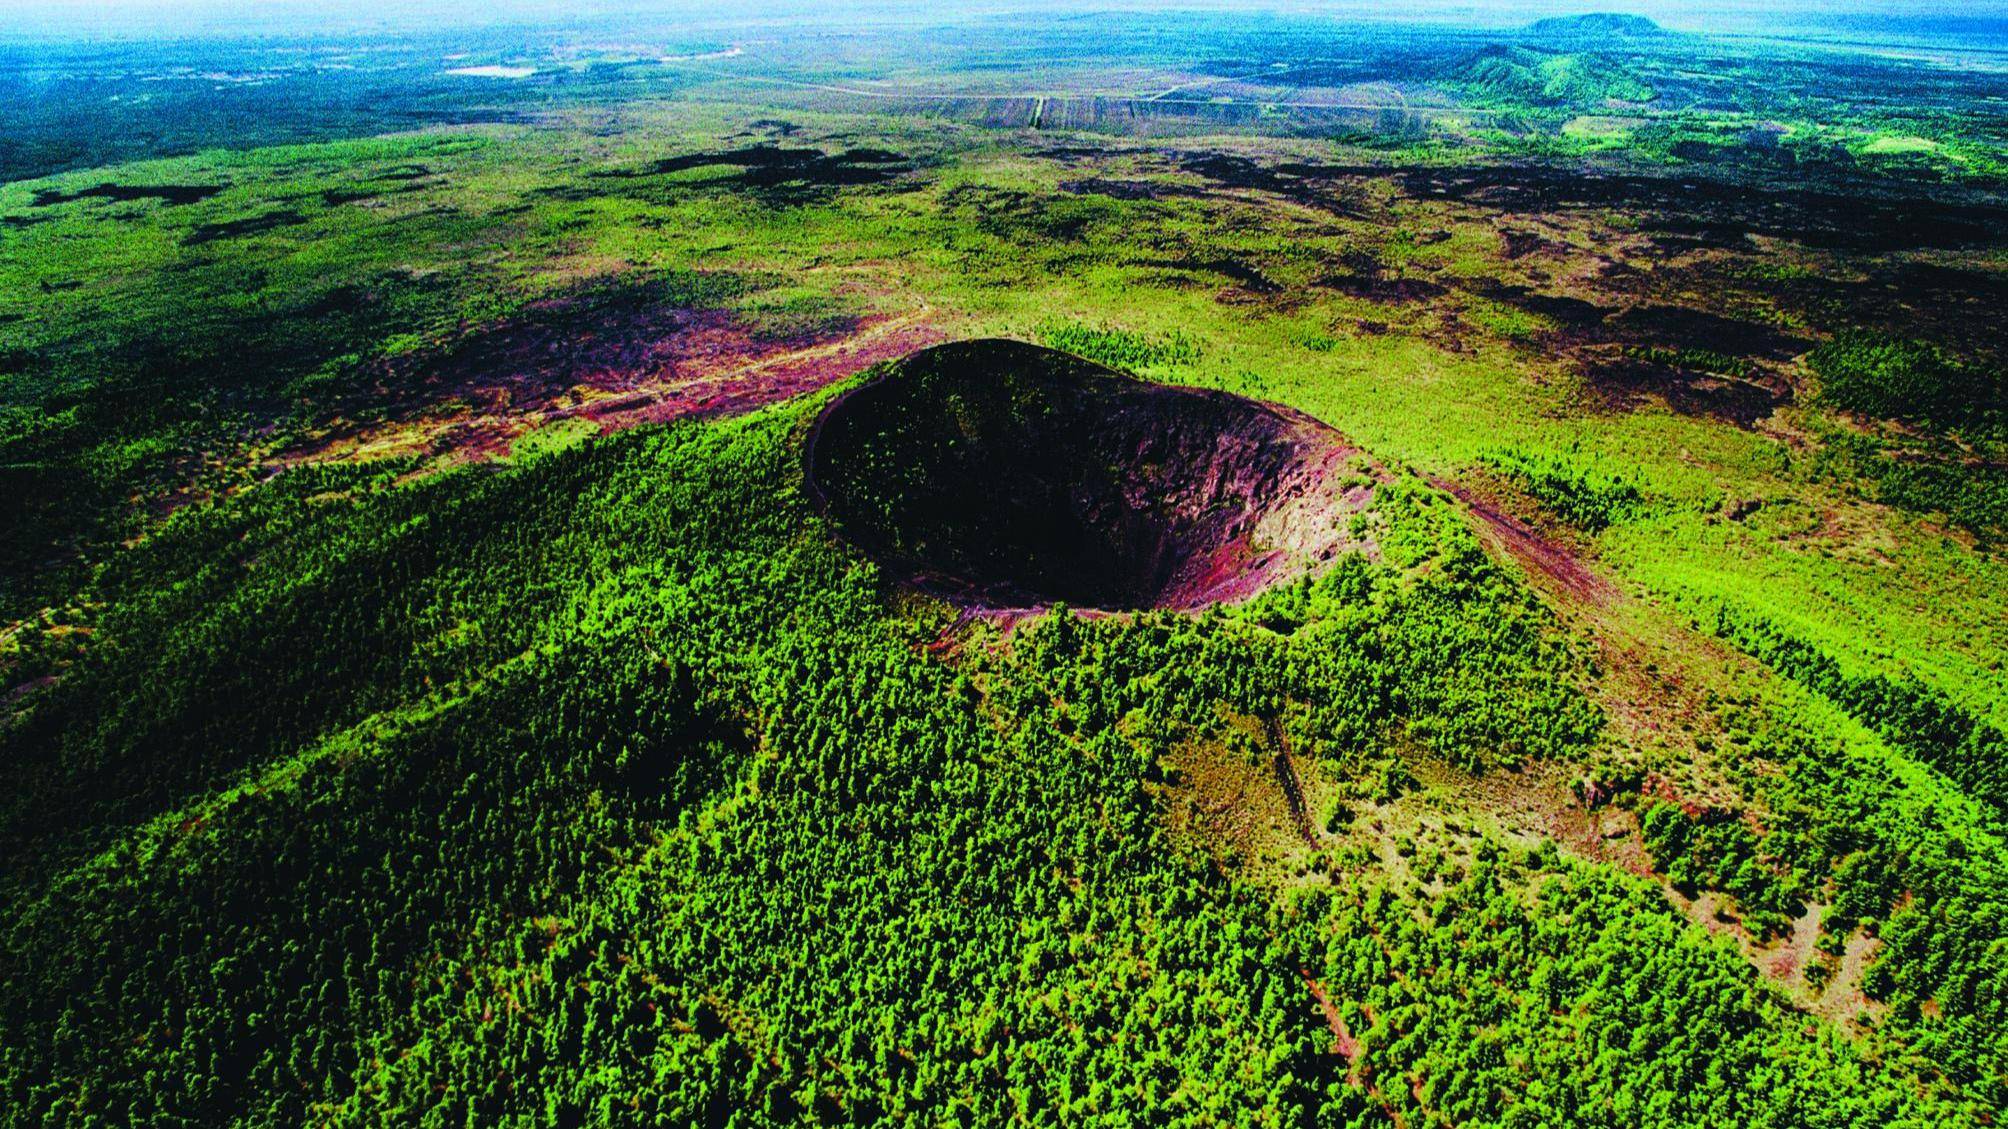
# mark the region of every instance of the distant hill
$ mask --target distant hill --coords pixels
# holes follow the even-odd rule
[[[1556,40],[1597,40],[1661,38],[1671,34],[1651,19],[1643,16],[1621,13],[1592,13],[1575,16],[1544,18],[1528,26],[1527,33],[1534,38]]]
[[[1595,54],[1552,51],[1526,47],[1502,46],[1486,49],[1453,68],[1446,78],[1480,101],[1542,105],[1594,105],[1612,101],[1636,103],[1651,101],[1657,94],[1652,86],[1618,61]]]

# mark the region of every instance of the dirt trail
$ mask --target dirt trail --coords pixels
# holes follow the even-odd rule
[[[1482,521],[1483,531],[1539,581],[1545,579],[1556,596],[1597,607],[1608,607],[1617,600],[1621,592],[1607,579],[1592,569],[1572,550],[1553,541],[1525,523],[1499,509],[1464,486],[1435,475],[1427,480],[1454,497]]]
[[[1345,1057],[1354,1069],[1355,1082],[1357,1078],[1358,1059],[1362,1049],[1338,1010],[1321,983],[1313,977],[1308,969],[1299,969],[1300,974],[1334,1037],[1333,1053]]]
[[[1363,1085],[1370,1097],[1381,1106],[1396,1129],[1406,1129],[1405,1119],[1388,1101],[1376,1082],[1370,1079],[1363,1059],[1364,1049],[1352,1033],[1321,983],[1313,977],[1308,969],[1300,968],[1299,972],[1334,1037],[1333,1054],[1344,1057],[1348,1065],[1348,1080],[1355,1085]],[[1419,1083],[1411,1079],[1411,1089],[1418,1103],[1422,1102]]]
[[[645,387],[596,400],[554,414],[554,418],[579,417],[591,419],[607,430],[692,416],[739,414],[819,388],[884,360],[895,358],[942,340],[941,335],[924,324],[933,310],[924,304],[911,313],[879,321],[848,337],[760,358],[676,384]]]

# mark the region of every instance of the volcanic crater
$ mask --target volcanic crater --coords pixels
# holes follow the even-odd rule
[[[1297,411],[1221,392],[1148,383],[1074,355],[1016,341],[987,338],[932,347],[893,363],[828,404],[811,429],[805,459],[809,491],[845,537],[906,583],[979,612],[1041,607],[1058,602],[1100,610],[1191,609],[1246,597],[1273,583],[1302,575],[1346,550],[1373,548],[1353,531],[1352,515],[1367,505],[1380,472],[1335,430]]]

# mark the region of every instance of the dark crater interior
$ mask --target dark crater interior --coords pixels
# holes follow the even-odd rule
[[[1354,450],[1331,428],[1294,411],[1225,393],[1145,383],[1076,356],[1009,340],[978,340],[939,346],[910,356],[832,402],[815,424],[806,454],[809,489],[846,536],[898,576],[926,590],[977,608],[1010,609],[1060,602],[1099,609],[1188,608],[1243,596],[1354,546],[1349,516],[1371,497],[1371,480],[1347,471]]]

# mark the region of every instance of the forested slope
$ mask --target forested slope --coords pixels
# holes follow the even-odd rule
[[[799,494],[800,404],[736,421],[640,430],[510,464],[399,485],[394,468],[296,473],[175,521],[103,580],[115,603],[97,647],[6,742],[18,783],[10,807],[0,1092],[16,1118],[53,1124],[794,1122],[1180,1120],[1282,1125],[1337,1123],[1923,1124],[1956,1116],[1887,1062],[1805,1022],[1728,947],[1691,928],[1644,882],[1460,827],[1400,872],[1361,866],[1360,846],[1305,852],[1286,875],[1166,829],[1173,749],[1208,743],[1237,756],[1234,717],[1276,718],[1307,772],[1402,792],[1395,736],[1471,767],[1586,752],[1600,724],[1574,687],[1592,675],[1545,611],[1485,556],[1452,507],[1412,478],[1382,489],[1384,561],[1358,557],[1237,613],[1080,620],[1061,610],[1003,646],[985,631],[941,651],[942,613],[915,611],[813,516]]]

